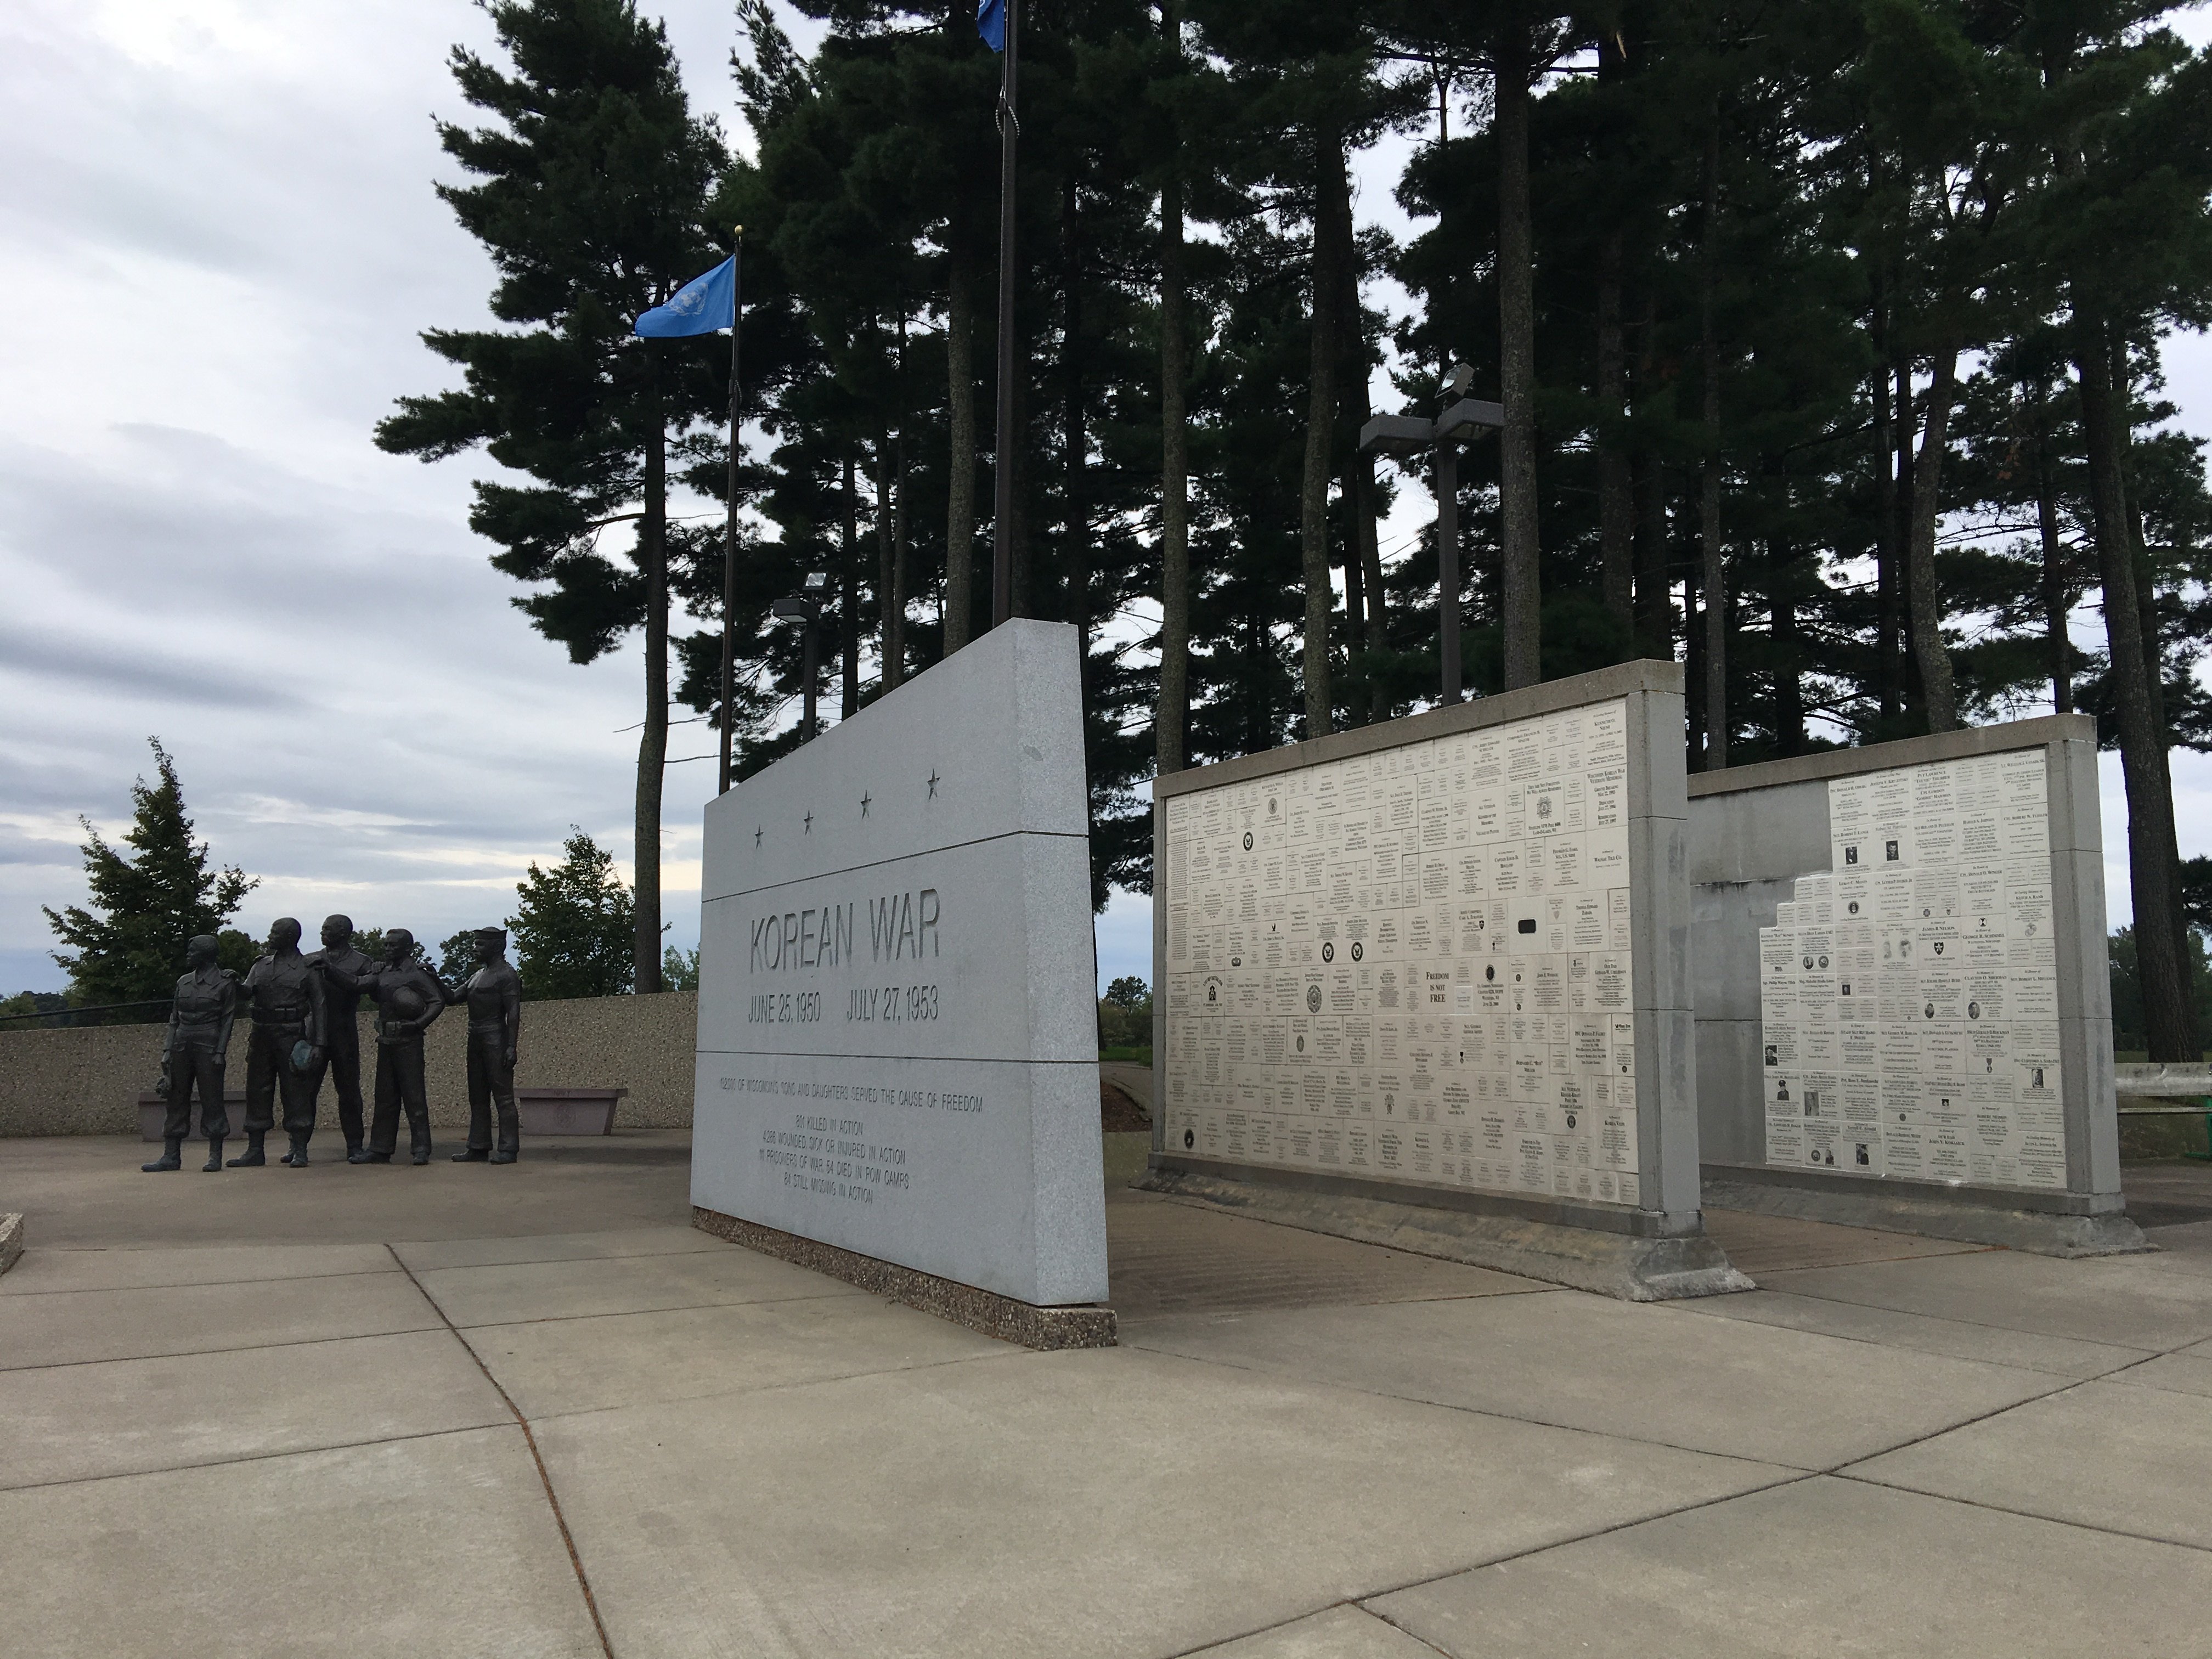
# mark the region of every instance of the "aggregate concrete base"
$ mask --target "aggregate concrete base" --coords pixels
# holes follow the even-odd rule
[[[2145,1253],[2158,1249],[2124,1212],[2093,1215],[2055,1213],[1879,1191],[1822,1190],[1801,1186],[1729,1179],[1708,1174],[1702,1188],[1706,1206],[1987,1244],[2063,1259]]]
[[[1721,1245],[1711,1237],[1645,1237],[1468,1210],[1446,1210],[1349,1194],[1292,1189],[1172,1169],[1155,1168],[1134,1185],[1176,1199],[1236,1211],[1255,1218],[1501,1271],[1628,1301],[1654,1302],[1753,1290],[1753,1281],[1731,1266]]]
[[[694,1225],[710,1234],[851,1284],[992,1337],[1040,1351],[1115,1346],[1116,1342],[1116,1316],[1108,1306],[1039,1306],[696,1206],[691,1210]]]
[[[19,1213],[0,1214],[0,1273],[3,1273],[17,1261],[23,1251],[24,1218]]]

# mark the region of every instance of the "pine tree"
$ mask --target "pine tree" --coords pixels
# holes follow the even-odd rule
[[[573,826],[561,860],[543,871],[534,860],[518,889],[518,913],[507,920],[525,994],[535,1000],[619,995],[634,989],[635,963],[632,945],[636,926],[633,896],[615,870],[612,857],[583,831]]]
[[[121,839],[132,854],[112,847],[87,818],[80,819],[88,836],[82,849],[92,907],[42,908],[50,927],[68,950],[54,952],[53,960],[70,975],[70,999],[76,1005],[99,1006],[167,1000],[185,969],[186,945],[195,935],[216,935],[229,943],[244,936],[222,927],[258,882],[234,867],[209,868],[209,843],[195,840],[173,761],[158,738],[150,738],[159,781],[150,787],[142,776],[132,783],[134,820]],[[163,1019],[165,1011],[149,1008],[139,1018]],[[225,965],[236,966],[234,943]]]
[[[632,321],[720,257],[702,222],[708,189],[726,158],[718,131],[690,114],[663,26],[641,18],[632,0],[491,0],[488,9],[512,71],[456,47],[453,71],[466,100],[495,119],[484,129],[440,123],[442,147],[479,183],[437,189],[501,269],[491,306],[504,329],[427,331],[424,343],[464,372],[462,389],[403,399],[375,432],[380,447],[436,461],[482,444],[501,465],[530,476],[531,486],[479,481],[471,527],[502,547],[493,564],[536,590],[513,601],[579,665],[597,659],[634,628],[644,632],[646,682],[635,801],[636,931],[633,977],[641,992],[660,987],[660,794],[666,754],[670,538],[666,511],[671,435],[727,409],[726,346],[713,340],[644,341],[631,336]],[[624,520],[637,526],[626,565],[600,550],[602,532]]]

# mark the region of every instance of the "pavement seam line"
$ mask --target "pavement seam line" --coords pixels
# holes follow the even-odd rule
[[[1984,1321],[1960,1319],[1948,1316],[1921,1314],[1912,1310],[1890,1308],[1882,1304],[1854,1301],[1845,1297],[1784,1286],[1761,1285],[1779,1294],[1790,1294],[1843,1305],[1942,1320],[1957,1324],[2051,1340],[2101,1342],[2106,1346],[2126,1347],[2136,1352],[2146,1352],[2131,1344],[2106,1342],[2104,1339],[2083,1337],[2054,1337],[2051,1333],[2026,1330],[2019,1327],[2002,1325]],[[2212,1330],[2202,1335],[2190,1338],[2173,1347],[2148,1350],[2154,1357],[2173,1352],[2200,1341],[2212,1340]],[[1803,1271],[1826,1271],[1821,1268]]]
[[[0,1376],[54,1369],[64,1369],[84,1365],[129,1363],[154,1360],[181,1360],[206,1356],[253,1352],[328,1342],[370,1340],[374,1338],[405,1335],[440,1330],[440,1325],[428,1324],[389,1330],[301,1338],[282,1341],[246,1344],[234,1347],[198,1349],[140,1354],[130,1354],[20,1366],[0,1365]]]
[[[1121,1346],[1189,1363],[1213,1365],[1251,1375],[1269,1376],[1304,1388],[1337,1389],[1372,1399],[1386,1399],[1431,1409],[1439,1409],[1568,1433],[1584,1435],[1725,1461],[1744,1462],[1808,1476],[1830,1472],[1817,1467],[1795,1464],[1738,1452],[1723,1452],[1617,1431],[1522,1415],[1492,1407],[1480,1407],[1399,1394],[1337,1381],[1316,1379],[1286,1371],[1127,1341]]]
[[[495,1430],[506,1425],[497,1420],[447,1428],[386,1436],[374,1439],[294,1447],[133,1470],[125,1470],[0,1486],[0,1493],[12,1493],[92,1484],[103,1481],[140,1479],[279,1459],[370,1449]]]
[[[1723,1494],[1635,1518],[1610,1523],[1583,1534],[1534,1545],[1491,1558],[1480,1559],[1425,1577],[1363,1593],[1342,1604],[1353,1606],[1428,1646],[1436,1646],[1369,1605],[1370,1601],[1592,1540],[1620,1532],[1689,1514],[1821,1478],[1820,1471],[1790,1472],[1785,1478],[1732,1493]]]
[[[386,1247],[415,1289],[439,1316],[445,1328],[468,1354],[512,1417],[524,1437],[605,1659],[617,1659],[584,1565],[530,1423],[480,1356],[388,1243]]]
[[[1632,1519],[1611,1523],[1576,1536],[1542,1543],[1367,1593],[1355,1599],[1352,1604],[1400,1630],[1405,1628],[1368,1605],[1370,1601],[1593,1540],[1638,1527],[1653,1524],[1822,1478],[1824,1472],[1815,1470],[1790,1473],[1786,1478]]]
[[[700,1310],[709,1308],[783,1305],[796,1302],[850,1300],[870,1293],[856,1289],[843,1292],[823,1292],[787,1297],[757,1297],[740,1301],[713,1301],[632,1309],[614,1309],[586,1313],[545,1315],[532,1318],[490,1321],[453,1327],[455,1330],[488,1330],[579,1320]]]
[[[1726,1318],[1737,1323],[1860,1343],[1886,1351],[1923,1354],[1930,1357],[2069,1378],[2075,1382],[2099,1380],[2165,1355],[2160,1352],[2079,1338],[2063,1338],[1948,1319],[1944,1316],[1917,1314],[1825,1298],[1807,1298],[1827,1301],[1831,1306],[1866,1308],[1870,1311],[1889,1313],[1903,1318],[1926,1319],[1932,1322],[1960,1324],[1970,1328],[1997,1330],[2037,1340],[2082,1343],[2138,1356],[2123,1362],[2112,1371],[2087,1375],[2010,1361],[1981,1358],[1831,1331],[1808,1329],[1803,1327],[1716,1311],[1700,1316]],[[1660,1310],[1686,1313],[1700,1311],[1688,1300],[1655,1304]],[[1721,1298],[1695,1298],[1696,1302],[1717,1303]],[[1771,1295],[1794,1295],[1799,1293],[1777,1291]]]
[[[683,1406],[785,1392],[959,1365],[1008,1363],[1027,1358],[1040,1351],[1021,1351],[1010,1354],[979,1353],[875,1370],[860,1370],[769,1384],[752,1389],[736,1389],[653,1402],[662,1407]],[[545,1423],[635,1408],[629,1404],[587,1406],[574,1410],[543,1413],[538,1420]]]
[[[2182,1349],[2147,1353],[2143,1357],[2114,1370],[2081,1380],[2124,1383],[2127,1386],[2188,1396],[2195,1391],[2164,1388],[2159,1384],[2129,1381],[2129,1373],[2162,1358],[2179,1358],[2202,1360],[2207,1356],[2190,1354]]]
[[[334,1273],[285,1275],[222,1280],[191,1279],[174,1283],[149,1285],[59,1287],[50,1290],[0,1290],[0,1307],[4,1307],[9,1299],[59,1295],[89,1295],[118,1294],[136,1291],[161,1291],[206,1286],[234,1286],[242,1285],[273,1285],[316,1281],[333,1278],[386,1276],[393,1270],[364,1268]]]
[[[1814,1471],[1839,1478],[1857,1479],[1845,1472],[1873,1461],[1915,1448],[1958,1431],[1984,1424],[2028,1406],[2051,1400],[2101,1379],[2074,1379],[2063,1386],[2047,1389],[2008,1405],[1995,1407],[1952,1425],[1917,1436],[1899,1443]],[[1868,1480],[1867,1484],[1888,1484]]]
[[[1239,1642],[1289,1628],[1308,1620],[1318,1618],[1341,1607],[1396,1629],[1428,1650],[1452,1658],[1446,1651],[1381,1614],[1362,1606],[1356,1599],[1345,1598],[1194,1648],[1179,1650],[1169,1659],[1194,1659],[1195,1656],[1218,1652]]]
[[[1988,1512],[2033,1520],[2048,1524],[2085,1530],[2108,1536],[2187,1550],[2202,1554],[2212,1554],[2212,1546],[2156,1534],[2131,1531],[2099,1522],[2073,1519],[1927,1489],[1841,1470],[1826,1472],[1834,1478],[1884,1491],[1905,1493],[1945,1503],[1953,1503]]]
[[[465,1271],[492,1271],[507,1268],[617,1261],[645,1261],[663,1260],[670,1256],[712,1255],[710,1251],[678,1248],[664,1250],[631,1252],[617,1255],[554,1256],[483,1262],[451,1262],[426,1265],[414,1270],[426,1273]]]

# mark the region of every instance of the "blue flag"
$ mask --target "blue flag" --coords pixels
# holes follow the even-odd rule
[[[979,34],[994,52],[1004,52],[1005,45],[1006,0],[977,0],[976,25]]]
[[[634,325],[634,333],[641,337],[661,338],[691,337],[734,326],[735,299],[735,256],[691,281],[662,305],[639,316]]]

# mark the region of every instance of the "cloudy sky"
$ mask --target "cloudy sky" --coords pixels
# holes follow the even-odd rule
[[[260,878],[240,924],[348,909],[362,925],[404,925],[430,939],[507,915],[526,863],[554,857],[572,823],[628,859],[641,670],[635,648],[581,669],[531,630],[464,521],[480,457],[428,466],[378,453],[368,434],[396,397],[445,385],[417,331],[486,323],[489,264],[430,191],[447,169],[429,118],[466,116],[445,62],[454,42],[489,48],[483,15],[461,0],[10,0],[0,21],[0,338],[9,394],[0,413],[0,993],[62,984],[40,907],[82,898],[78,815],[116,832],[155,735],[176,755],[191,805],[217,858]],[[711,760],[669,769],[664,876],[672,942],[696,943],[699,809],[714,784]],[[734,25],[726,0],[663,6],[696,106],[737,129],[726,68]],[[1101,974],[1149,973],[1149,915],[1141,902],[1116,901],[1101,925]],[[2212,771],[2191,756],[2178,767],[2185,851],[2212,851]],[[2212,354],[2191,339],[2172,357],[2174,386],[2197,430],[2212,427]],[[2124,850],[2118,774],[2107,767],[2106,846]],[[1395,222],[1382,174],[1363,193],[1363,216]],[[671,755],[704,755],[711,739],[678,726]],[[2124,867],[2107,877],[2115,920],[2127,913]]]

